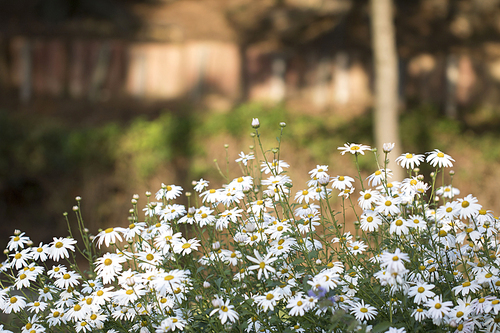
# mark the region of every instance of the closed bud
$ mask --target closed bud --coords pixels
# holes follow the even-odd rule
[[[206,289],[210,288],[211,284],[207,281],[204,281],[203,283],[203,287]]]
[[[384,143],[383,145],[383,149],[384,153],[388,153],[392,151],[394,149],[395,143]]]
[[[27,246],[30,247],[34,244],[33,243],[30,239],[27,243]]]
[[[217,242],[212,243],[212,248],[213,250],[217,250],[220,249],[220,244],[217,240]]]
[[[134,205],[138,204],[137,203],[137,200],[135,199],[131,199],[131,203]]]
[[[251,126],[252,124],[252,127],[256,129],[260,127],[260,123],[258,119],[259,118],[253,118],[252,121]]]
[[[227,149],[229,146],[229,144],[224,144],[224,147]]]
[[[150,191],[146,191],[145,194],[147,197],[150,197],[152,193]]]
[[[319,259],[316,260],[316,265],[321,265],[322,263],[323,262]]]
[[[19,229],[15,229],[14,231],[14,235],[17,236],[21,234],[21,231]]]
[[[77,201],[80,201],[82,199],[80,198],[82,197],[79,196],[75,197],[76,202]]]
[[[286,127],[286,123],[284,122],[280,122],[279,126],[280,124],[280,128],[281,126],[282,128]]]
[[[134,199],[138,200],[139,199],[139,195],[138,194],[134,194],[133,196],[133,200]]]
[[[76,212],[77,211],[79,210],[79,207],[77,206],[73,206],[72,210]]]
[[[185,192],[185,196],[188,197],[189,197],[193,194],[190,192]]]

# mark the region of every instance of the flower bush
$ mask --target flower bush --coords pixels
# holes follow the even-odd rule
[[[280,158],[280,134],[277,147],[267,151],[261,146],[258,119],[252,119],[256,147],[247,154],[242,151],[236,161],[241,166],[241,175],[220,188],[211,188],[205,179],[193,182],[193,194],[186,192],[187,206],[175,203],[184,191],[180,186],[163,184],[157,194],[146,193],[146,208],[138,207],[138,195],[133,196],[128,228],[117,227],[99,231],[95,236],[84,227],[79,196],[74,211],[83,245],[78,246],[71,229],[67,238],[54,237],[52,243],[35,245],[26,234],[16,229],[4,252],[8,257],[0,266],[0,308],[23,333],[58,332],[264,332],[500,332],[498,218],[482,207],[472,194],[456,199],[461,192],[452,185],[453,172],[444,172],[455,160],[437,149],[424,155],[407,153],[395,158],[401,167],[407,169],[408,177],[401,181],[391,181],[391,171],[387,167],[393,144],[383,144],[383,164],[365,180],[358,169],[357,176],[333,175],[326,165],[318,165],[309,172],[310,180],[297,191],[286,171],[289,165]],[[378,161],[378,151],[365,145],[349,143],[339,148],[341,155],[352,155],[356,162],[372,153]],[[417,167],[426,162],[435,169],[426,180]],[[339,212],[332,209],[332,196],[339,196],[342,204]],[[77,264],[77,252],[88,261],[88,265]],[[0,333],[10,332],[5,324],[0,324]],[[354,216],[356,222],[350,223],[347,216]],[[103,245],[110,251],[101,254]],[[281,122],[281,135],[286,126]]]

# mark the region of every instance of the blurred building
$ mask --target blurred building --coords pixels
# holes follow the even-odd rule
[[[181,0],[145,1],[81,0],[21,0],[0,3],[0,105],[12,109],[29,105],[37,112],[58,113],[67,110],[82,110],[81,105],[108,105],[113,108],[129,108],[153,101],[194,103],[217,109],[227,110],[236,103],[247,100],[283,102],[305,110],[359,113],[371,105],[371,57],[368,2],[359,0]],[[409,1],[395,1],[397,40],[400,58],[401,103],[426,103],[438,105],[451,117],[456,117],[459,109],[480,103],[497,104],[500,76],[500,2],[496,0],[431,0]]]

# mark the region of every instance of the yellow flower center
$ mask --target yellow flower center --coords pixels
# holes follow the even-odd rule
[[[268,300],[272,300],[274,297],[274,295],[270,293],[266,295],[266,299]]]
[[[164,280],[167,281],[174,279],[174,276],[172,275],[168,275],[164,277]]]
[[[154,255],[152,254],[148,254],[146,257],[147,260],[150,261],[154,259]]]
[[[78,304],[77,303],[74,307],[74,311],[80,311],[81,310],[81,306]]]
[[[130,289],[125,292],[127,293],[125,294],[130,295],[134,293],[133,289]]]
[[[344,181],[345,179],[345,177],[343,176],[339,176],[338,179],[340,181]]]
[[[260,268],[263,269],[265,268],[266,264],[263,262],[262,261],[259,265]]]
[[[420,287],[416,290],[420,293],[422,293],[426,290],[425,289],[424,287]]]
[[[70,274],[67,273],[63,275],[63,279],[65,279],[66,280],[71,278]]]
[[[375,175],[379,176],[380,175],[383,173],[379,170],[378,169],[375,173]]]
[[[371,198],[371,194],[370,193],[366,193],[364,196],[364,199],[367,200]]]
[[[367,217],[366,221],[367,219],[367,222],[371,223],[373,221],[373,217],[372,216],[368,216],[370,217]]]
[[[93,320],[97,319],[97,315],[96,314],[92,314],[90,317],[91,320]]]
[[[363,313],[367,313],[368,311],[368,309],[364,307],[359,310]]]
[[[38,249],[37,247],[37,252],[39,253],[43,252],[43,248],[39,247]]]
[[[437,309],[439,309],[443,306],[439,303],[436,303],[434,307]]]
[[[398,226],[402,226],[403,225],[403,221],[399,219],[394,223]]]
[[[465,314],[461,311],[458,311],[456,314],[457,317],[459,318],[463,316]]]
[[[185,249],[189,248],[191,245],[190,243],[186,243],[182,245],[182,248]]]
[[[471,283],[467,281],[468,282],[464,282],[462,285],[463,287],[467,287],[471,285]]]
[[[444,153],[440,152],[437,154],[437,157],[442,158],[444,157]]]
[[[410,159],[414,156],[412,154],[408,153],[408,155],[407,153],[405,157],[408,159]]]
[[[386,206],[391,206],[392,204],[393,203],[389,200],[388,199],[385,203]]]
[[[464,200],[461,205],[463,208],[467,208],[470,204],[469,202]]]
[[[223,305],[223,307],[222,305],[220,309],[224,312],[228,312],[229,308],[228,310],[228,307],[227,307]]]
[[[104,263],[107,267],[108,266],[112,264],[112,260],[108,258],[106,259],[105,259]]]

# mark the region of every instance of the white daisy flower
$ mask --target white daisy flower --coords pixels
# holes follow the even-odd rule
[[[107,248],[112,243],[116,243],[117,241],[121,242],[123,237],[119,234],[123,232],[123,228],[119,227],[114,227],[116,228],[108,228],[102,231],[97,235],[96,236],[94,240],[95,240],[99,248],[104,243]]]
[[[372,232],[378,230],[379,227],[382,223],[383,222],[379,215],[375,211],[369,210],[365,210],[361,216],[360,219],[361,224],[360,225],[361,229],[364,231]]]
[[[253,265],[248,267],[249,270],[258,270],[258,274],[257,278],[260,280],[263,274],[267,280],[269,278],[269,273],[275,273],[276,271],[270,264],[277,260],[277,257],[272,257],[272,253],[269,253],[264,257],[261,256],[255,248],[254,253],[255,257],[249,256],[245,257],[250,261],[258,265]]]
[[[461,219],[465,218],[469,218],[477,215],[479,211],[482,207],[483,206],[477,203],[478,202],[477,198],[473,197],[471,193],[469,195],[462,199],[458,199],[459,207],[459,214]]]
[[[372,306],[364,303],[364,300],[361,300],[361,302],[350,302],[351,307],[350,309],[350,313],[354,315],[358,320],[362,321],[374,319],[378,313],[378,312],[375,307]]]
[[[430,284],[425,283],[427,282],[422,281],[418,281],[415,286],[410,287],[408,291],[408,296],[413,297],[415,297],[413,301],[417,304],[426,303],[428,299],[434,297],[435,293],[431,291],[435,286],[436,285]]]
[[[277,175],[281,174],[284,170],[283,168],[287,168],[291,165],[281,160],[275,160],[269,163],[265,162],[265,161],[261,163],[261,172],[263,172],[266,174],[270,174]]]
[[[248,161],[256,159],[255,158],[252,151],[248,155],[243,152],[240,152],[239,154],[239,158],[234,161],[243,163],[243,165],[247,166],[248,162]]]
[[[437,166],[441,168],[442,167],[452,167],[455,160],[448,155],[444,153],[437,149],[436,149],[432,152],[427,152],[428,156],[427,156],[426,160],[431,166],[435,167]]]
[[[360,154],[364,155],[364,151],[372,150],[371,149],[371,147],[366,145],[351,143],[352,144],[346,143],[345,142],[344,147],[338,147],[338,151],[339,150],[343,151],[340,153],[343,155],[348,152],[352,154]]]
[[[183,188],[181,186],[173,185],[166,185],[162,183],[161,188],[156,194],[156,199],[159,200],[165,199],[168,200],[172,200],[180,196],[182,193]]]
[[[404,154],[403,154],[397,158],[396,159],[397,164],[404,168],[409,169],[414,169],[414,168],[419,166],[420,164],[424,159],[424,155],[414,155],[410,153],[406,153]]]
[[[219,314],[219,320],[220,318],[222,324],[224,324],[228,321],[232,323],[236,322],[237,321],[239,317],[238,313],[234,310],[234,306],[229,304],[230,300],[229,299],[224,302],[223,301],[219,299],[220,301],[220,305],[216,308],[210,312],[210,316],[211,316],[217,313]]]
[[[376,186],[381,185],[383,181],[389,178],[392,178],[392,171],[389,169],[379,169],[372,174],[366,178],[368,180],[368,184],[371,186]]]
[[[449,198],[451,199],[457,195],[461,194],[460,193],[460,190],[455,187],[454,187],[451,185],[446,185],[448,186],[443,186],[439,187],[436,191],[436,195],[439,196],[441,196],[445,198]]]

